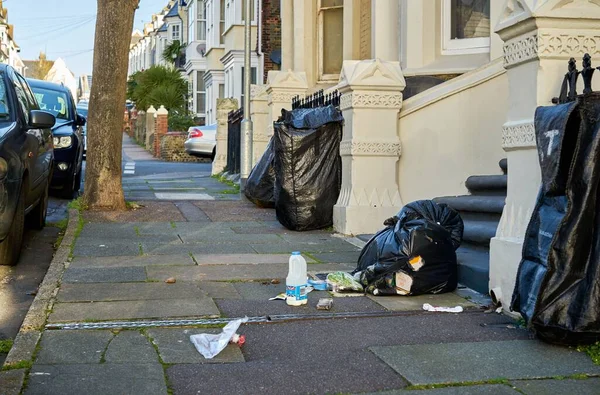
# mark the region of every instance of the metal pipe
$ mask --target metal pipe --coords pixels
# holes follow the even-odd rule
[[[242,191],[245,187],[245,183],[252,168],[253,152],[253,125],[250,113],[250,97],[251,75],[251,22],[252,0],[244,0],[246,4],[244,21],[245,33],[244,68],[244,101],[243,105],[244,111],[244,118],[241,125],[242,140],[241,143],[241,167],[240,171],[241,185]]]

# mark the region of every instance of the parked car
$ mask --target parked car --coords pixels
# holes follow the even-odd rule
[[[83,154],[85,158],[87,151],[87,126],[88,110],[87,103],[86,101],[84,106],[82,103],[83,102],[79,102],[76,109],[78,114],[85,119],[86,123],[82,126],[82,130],[84,142],[84,149]]]
[[[20,255],[25,219],[34,228],[44,228],[48,201],[48,192],[53,166],[52,128],[55,123],[55,117],[51,114],[40,110],[34,95],[25,79],[8,65],[0,64],[0,265],[15,265]]]
[[[28,79],[37,100],[42,110],[50,111],[56,118],[56,123],[52,130],[54,146],[54,155],[55,161],[51,187],[62,190],[62,196],[69,199],[73,197],[74,193],[79,191],[82,177],[82,167],[84,148],[83,128],[85,124],[85,119],[77,114],[75,104],[70,90],[62,85],[39,80]]]
[[[216,153],[216,134],[217,124],[205,126],[195,126],[188,129],[188,139],[184,142],[185,151],[189,154],[195,156],[211,158],[213,161]]]

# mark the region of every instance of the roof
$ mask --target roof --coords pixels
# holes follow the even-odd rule
[[[60,84],[50,82],[36,79],[27,78],[27,81],[32,88],[39,88],[53,90],[57,91],[70,92],[68,88]]]
[[[163,23],[161,27],[158,30],[158,32],[166,32],[168,31],[168,27],[167,23]]]
[[[177,17],[179,16],[178,11],[178,2],[176,2],[169,11],[166,15],[165,17]]]

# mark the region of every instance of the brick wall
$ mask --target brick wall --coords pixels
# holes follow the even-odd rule
[[[189,155],[185,152],[184,143],[187,138],[187,133],[171,132],[161,137],[160,142],[160,158],[167,161],[176,162],[198,162],[209,163],[212,161],[208,158],[200,158]]]
[[[280,6],[280,0],[262,0],[262,37],[261,44],[264,55],[264,70],[263,83],[267,83],[267,75],[269,70],[279,70],[278,65],[274,64],[270,59],[271,52],[275,50],[281,49],[281,29]]]
[[[154,142],[154,157],[160,157],[161,151],[161,137],[168,132],[168,115],[164,114],[157,114],[156,123],[155,137]]]

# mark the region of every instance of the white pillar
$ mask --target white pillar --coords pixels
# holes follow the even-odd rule
[[[269,71],[268,76],[268,86],[267,90],[268,98],[269,113],[267,129],[267,135],[273,135],[273,122],[276,121],[281,114],[282,109],[291,110],[292,99],[296,96],[304,97],[308,88],[306,78],[306,74],[302,72],[294,72],[290,70],[286,71]]]
[[[273,129],[268,127],[269,111],[268,101],[267,86],[263,85],[252,85],[251,90],[251,117],[254,123],[253,144],[254,158],[253,163],[256,164],[264,152],[267,144],[272,135]]]
[[[397,0],[372,0],[372,51],[373,57],[388,61],[399,61],[399,14],[400,2]]]
[[[150,142],[150,137],[155,134],[157,110],[152,106],[147,110],[146,121],[146,132],[144,144],[147,150],[151,149]]]
[[[567,2],[558,0],[522,0],[518,2],[510,1],[505,2],[504,18],[495,29],[504,42],[504,65],[507,70],[510,104],[506,122],[503,127],[503,147],[508,157],[508,193],[504,210],[497,232],[490,245],[490,289],[500,288],[502,304],[507,312],[514,288],[517,269],[522,257],[522,249],[525,231],[530,219],[540,185],[541,177],[536,145],[534,125],[534,113],[537,106],[550,106],[552,98],[558,96],[569,58],[576,58],[580,67],[583,54],[589,52],[592,56],[599,55],[600,31],[600,8],[592,2],[582,1]]]
[[[281,28],[282,60],[281,69],[284,70],[293,69],[294,65],[293,63],[294,55],[294,27],[293,0],[281,0],[280,10],[281,16]]]
[[[227,163],[227,153],[228,131],[228,115],[230,111],[236,110],[239,108],[237,99],[227,98],[225,99],[217,99],[217,121],[216,142],[217,140],[216,149],[216,155],[212,165],[212,175],[219,174],[225,170]]]
[[[382,228],[384,220],[396,214],[402,206],[397,178],[397,165],[401,149],[398,133],[398,116],[402,103],[402,92],[406,84],[398,62],[377,60],[344,61],[339,89],[341,96],[341,108],[345,122],[340,150],[342,158],[342,185],[340,197],[334,208],[334,228],[339,232],[345,234],[355,234],[374,233]]]

